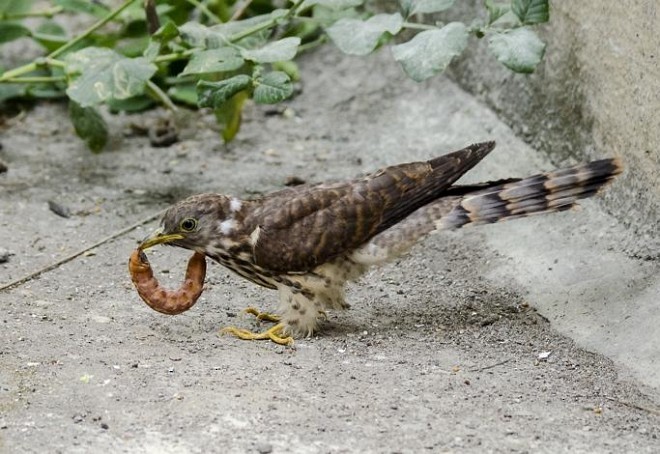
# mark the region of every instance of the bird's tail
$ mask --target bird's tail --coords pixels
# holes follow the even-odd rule
[[[420,208],[400,222],[375,236],[368,242],[353,253],[352,258],[356,263],[367,265],[380,264],[406,253],[418,240],[434,231],[456,229],[466,225],[491,223],[543,213],[566,210],[575,206],[578,200],[595,195],[608,183],[623,170],[621,161],[616,158],[596,161],[521,179],[512,179],[467,186],[451,186],[442,197]]]
[[[624,169],[619,158],[612,158],[595,161],[518,180],[509,180],[505,182],[495,182],[485,187],[464,187],[456,186],[450,191],[457,195],[463,192],[460,202],[448,213],[436,220],[436,230],[459,228],[467,224],[478,224],[491,223],[543,213],[566,210],[575,206],[578,200],[595,195]]]

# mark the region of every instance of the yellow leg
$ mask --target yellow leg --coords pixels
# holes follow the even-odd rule
[[[294,340],[291,336],[284,337],[284,324],[280,323],[261,333],[254,333],[247,330],[234,327],[227,327],[220,331],[224,334],[229,334],[244,340],[270,340],[278,344],[290,346],[293,345]]]
[[[276,323],[280,322],[281,318],[279,315],[272,314],[264,312],[262,312],[257,309],[253,307],[247,307],[243,312],[254,315],[258,320],[262,321],[266,321]]]

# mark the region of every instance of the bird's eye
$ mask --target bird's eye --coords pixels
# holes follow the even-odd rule
[[[191,232],[195,230],[197,226],[197,222],[195,219],[191,218],[187,218],[182,221],[180,225],[181,230],[188,232]]]

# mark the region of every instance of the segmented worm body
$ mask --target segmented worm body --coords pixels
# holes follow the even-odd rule
[[[136,249],[131,255],[128,266],[131,277],[139,295],[148,306],[159,312],[170,315],[178,314],[191,308],[196,302],[203,291],[203,287],[206,271],[205,255],[196,252],[189,260],[184,281],[179,289],[172,291],[162,287],[154,276],[153,271],[145,254],[142,250]]]

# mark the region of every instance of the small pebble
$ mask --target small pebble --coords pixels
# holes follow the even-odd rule
[[[284,183],[285,186],[290,186],[288,187],[301,185],[306,183],[306,181],[298,176],[293,175],[287,177]]]
[[[13,254],[6,249],[2,248],[0,248],[0,263],[5,263],[9,261],[9,257]]]
[[[260,443],[256,445],[256,449],[259,454],[269,454],[273,451],[273,447],[271,444],[267,443]]]
[[[55,214],[59,216],[64,218],[68,218],[71,216],[71,212],[69,208],[56,202],[52,200],[49,200],[48,203],[49,209]]]

